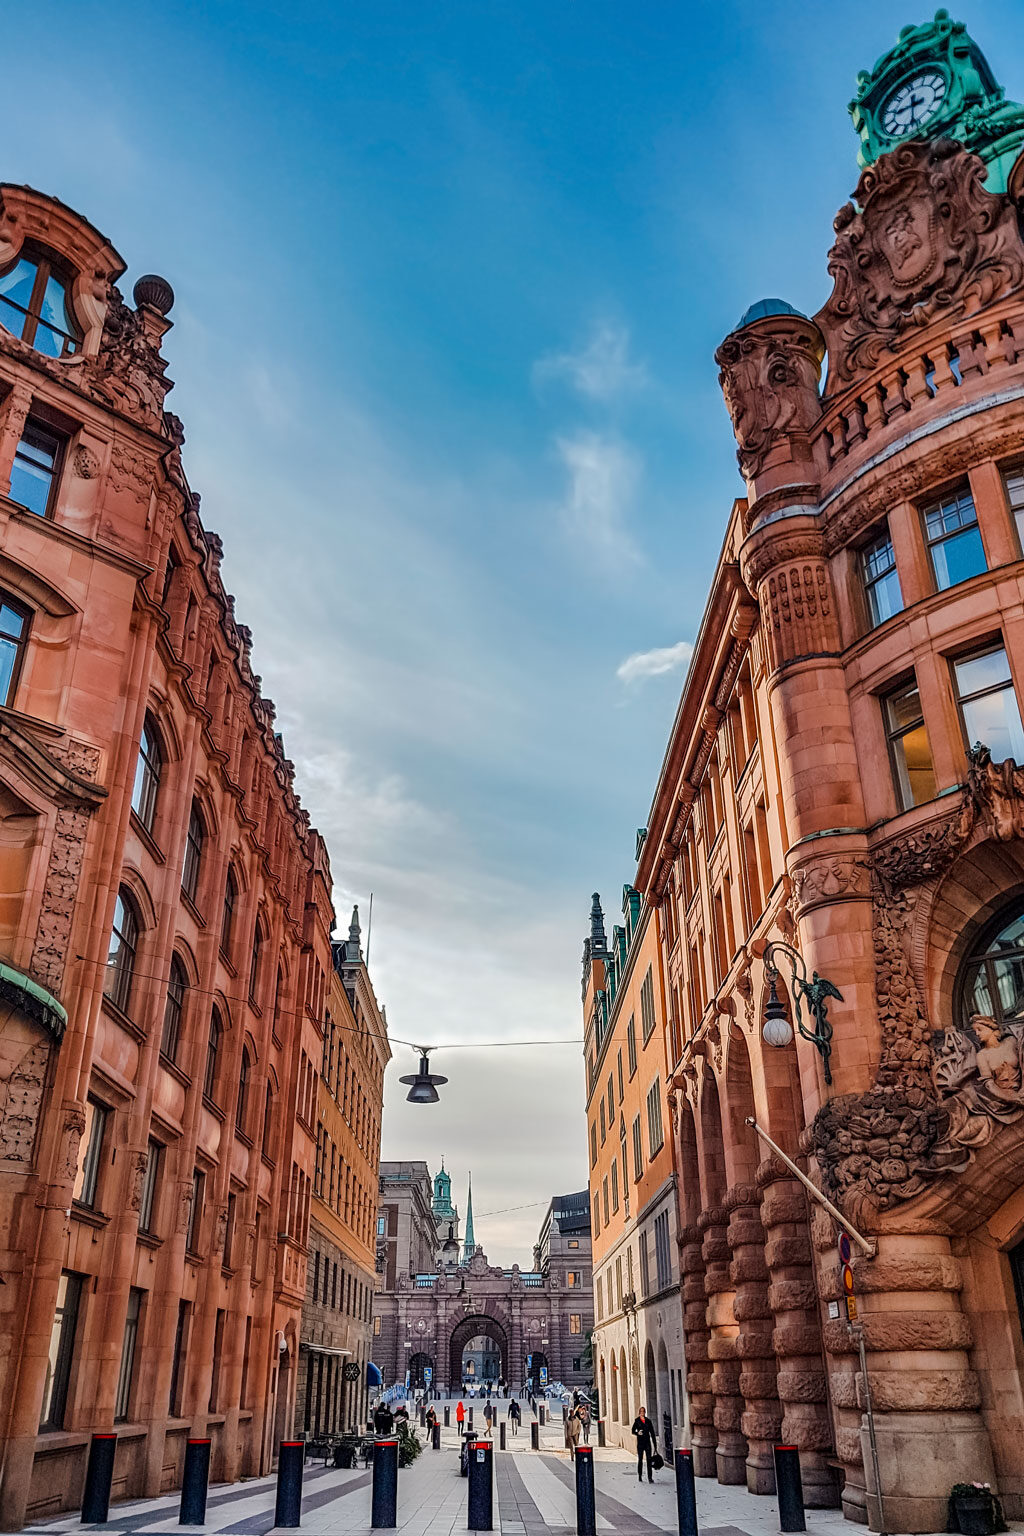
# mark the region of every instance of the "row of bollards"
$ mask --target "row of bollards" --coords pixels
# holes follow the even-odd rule
[[[93,1435],[87,1467],[81,1517],[83,1525],[107,1522],[117,1439],[115,1434]],[[493,1445],[489,1440],[467,1440],[468,1482],[467,1529],[487,1532],[493,1529]],[[385,1530],[397,1528],[398,1438],[377,1438],[373,1450],[371,1528]],[[280,1442],[274,1527],[292,1529],[300,1527],[305,1441]],[[780,1530],[786,1534],[806,1531],[798,1448],[789,1444],[773,1447]],[[211,1447],[210,1439],[187,1440],[178,1524],[199,1526],[205,1523]],[[578,1536],[597,1536],[593,1447],[580,1444],[574,1454]],[[677,1448],[674,1459],[679,1536],[699,1536],[692,1451]],[[431,1436],[433,1450],[441,1449],[441,1426],[435,1422]],[[531,1449],[539,1450],[539,1424],[531,1422]],[[500,1448],[505,1450],[505,1422],[500,1423]]]

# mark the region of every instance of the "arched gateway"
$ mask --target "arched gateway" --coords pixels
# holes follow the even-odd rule
[[[458,1322],[451,1332],[449,1344],[449,1382],[454,1389],[463,1379],[463,1354],[470,1341],[478,1337],[490,1338],[497,1345],[500,1356],[500,1376],[509,1381],[509,1352],[507,1331],[503,1324],[494,1317],[486,1313],[471,1313]]]

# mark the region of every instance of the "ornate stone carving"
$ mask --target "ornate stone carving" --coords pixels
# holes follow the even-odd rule
[[[145,1152],[138,1151],[132,1154],[128,1179],[128,1208],[132,1211],[137,1212],[141,1210],[143,1185],[149,1158]]]
[[[64,806],[57,811],[40,914],[32,956],[32,975],[59,998],[70,940],[72,923],[77,896],[88,824],[88,812]]]
[[[813,324],[800,315],[769,316],[729,335],[714,354],[720,369],[719,379],[738,444],[737,458],[742,472],[749,480],[759,473],[774,445],[791,434],[808,433],[818,419],[820,408],[818,389],[822,351],[821,338]]]
[[[101,755],[100,748],[72,737],[66,737],[55,743],[48,743],[49,754],[56,758],[74,774],[80,778],[94,781],[97,777]]]
[[[62,1128],[60,1157],[56,1182],[73,1186],[77,1176],[80,1144],[86,1125],[85,1110],[79,1105],[71,1105],[66,1110]]]
[[[95,453],[84,444],[80,444],[75,448],[72,458],[73,470],[78,477],[84,479],[93,479],[99,474],[100,466],[99,460]]]
[[[111,284],[99,352],[92,368],[93,385],[103,398],[128,415],[149,425],[156,419],[159,425],[165,396],[172,384],[165,377],[166,363],[148,334],[145,317],[125,304],[118,290]]]
[[[949,139],[902,144],[863,172],[854,195],[856,202],[842,207],[834,222],[837,238],[829,257],[829,270],[835,281],[834,291],[816,319],[825,337],[830,363],[825,395],[834,394],[879,363],[884,351],[896,352],[908,331],[926,325],[939,313],[970,313],[1019,286],[1024,276],[1024,252],[1010,199],[983,189],[984,163]]]
[[[153,476],[151,467],[143,455],[136,450],[119,441],[115,441],[111,453],[109,482],[113,490],[130,494],[140,505],[147,504],[152,487]]]
[[[794,891],[793,901],[798,918],[811,909],[838,901],[845,901],[869,895],[871,866],[867,859],[851,855],[841,855],[808,865],[795,871],[792,876]]]
[[[41,1034],[39,1027],[14,1010],[9,1010],[0,1029],[0,1162],[10,1171],[29,1173],[33,1165],[39,1117],[46,1082],[51,1043],[49,1038]]]

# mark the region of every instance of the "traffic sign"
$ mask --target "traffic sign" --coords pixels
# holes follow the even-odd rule
[[[844,1263],[842,1267],[842,1280],[844,1292],[848,1296],[854,1295],[854,1280],[851,1267],[848,1263]]]
[[[840,1260],[843,1265],[849,1265],[851,1259],[852,1247],[849,1235],[844,1230],[839,1235],[838,1246],[839,1256]]]

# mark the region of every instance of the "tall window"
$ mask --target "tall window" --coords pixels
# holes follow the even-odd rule
[[[117,895],[106,969],[105,993],[120,1011],[128,1013],[140,927],[134,900],[123,886]]]
[[[229,957],[237,896],[237,883],[233,870],[229,869],[226,878],[222,916],[222,924],[220,940],[220,946],[222,953]]]
[[[47,356],[57,358],[73,354],[78,350],[80,342],[71,312],[67,282],[46,253],[27,251],[0,276],[0,326]]]
[[[656,1020],[655,1015],[653,969],[650,965],[645,975],[641,988],[641,1008],[643,1041],[646,1045],[654,1029]]]
[[[613,1213],[618,1212],[619,1202],[619,1180],[618,1159],[613,1159],[611,1167],[611,1209]]]
[[[61,470],[65,444],[64,438],[44,424],[29,417],[15,452],[11,474],[10,499],[40,517],[46,517],[52,510]]]
[[[226,1314],[224,1309],[218,1309],[216,1313],[213,1346],[213,1354],[210,1391],[208,1403],[208,1411],[213,1412],[217,1411],[223,1349],[223,1341],[225,1318]]]
[[[195,901],[198,887],[203,845],[205,838],[205,829],[203,819],[197,804],[193,802],[191,809],[187,831],[181,885],[182,890],[190,900]]]
[[[630,1079],[634,1075],[637,1069],[637,1052],[635,1022],[635,1016],[631,1014],[627,1028],[627,1048]]]
[[[148,1143],[148,1154],[141,1192],[138,1227],[140,1232],[151,1234],[153,1230],[153,1220],[155,1201],[163,1152],[163,1146],[151,1138]]]
[[[205,1175],[200,1169],[194,1169],[186,1239],[186,1248],[188,1252],[197,1253],[201,1232],[205,1185]]]
[[[886,525],[884,532],[861,551],[860,558],[862,575],[872,627],[879,625],[904,607],[892,542]]]
[[[647,1111],[649,1135],[649,1152],[652,1160],[662,1146],[664,1141],[662,1123],[660,1092],[660,1084],[657,1079],[647,1094]]]
[[[1011,472],[1007,472],[1004,477],[1005,485],[1011,511],[1015,521],[1020,545],[1024,551],[1024,469],[1019,467]]]
[[[980,937],[964,964],[959,981],[958,994],[961,1027],[974,1036],[977,1050],[996,1048],[1001,1041],[1015,1041],[1016,1035],[1009,1029],[1018,1030],[1024,1013],[1024,914],[1018,901],[1010,916],[1004,912]],[[999,1081],[995,1074],[1000,1070],[1001,1058],[996,1052],[989,1058],[995,1070],[991,1077],[976,1077],[988,1098],[999,1099]]]
[[[953,666],[957,698],[967,746],[979,743],[989,748],[994,761],[1000,762],[1011,758],[1019,763],[1024,762],[1024,732],[1005,650],[1000,644],[954,661]]]
[[[178,956],[174,955],[171,960],[160,1048],[162,1054],[172,1062],[176,1060],[179,1042],[184,999],[188,983],[184,967]]]
[[[986,561],[972,496],[965,490],[946,498],[924,510],[924,526],[937,590],[944,590],[986,570]]]
[[[644,1229],[638,1233],[639,1253],[639,1264],[641,1296],[645,1298],[651,1295],[649,1253],[649,1247],[647,1233]]]
[[[56,1310],[52,1326],[46,1366],[40,1420],[40,1430],[58,1430],[63,1428],[74,1348],[82,1283],[82,1276],[63,1270],[59,1282]]]
[[[274,1098],[272,1085],[268,1082],[265,1095],[265,1109],[263,1125],[261,1150],[264,1157],[271,1157],[273,1144],[273,1120]]]
[[[89,1208],[95,1207],[100,1168],[108,1121],[110,1113],[109,1109],[90,1096],[86,1106],[86,1127],[82,1142],[82,1154],[73,1196],[76,1203]]]
[[[569,1331],[571,1335],[578,1335],[582,1333],[582,1314],[570,1314],[569,1315]]]
[[[671,1283],[671,1253],[669,1235],[669,1215],[664,1211],[655,1218],[654,1227],[657,1282],[659,1290],[666,1288]]]
[[[115,1401],[114,1422],[124,1422],[129,1416],[137,1340],[143,1295],[142,1289],[132,1287],[130,1291],[123,1338],[122,1351]]]
[[[147,830],[151,832],[154,821],[163,759],[158,735],[151,717],[147,714],[142,730],[131,803],[132,809]]]
[[[27,612],[0,594],[0,705],[10,705],[14,697],[23,656],[28,627],[28,616]]]
[[[919,690],[914,678],[883,698],[882,702],[889,746],[890,760],[898,800],[902,810],[934,798],[937,789],[929,740],[924,721]]]
[[[172,1355],[172,1371],[169,1390],[169,1413],[176,1417],[180,1416],[183,1404],[184,1369],[187,1352],[191,1303],[181,1299],[178,1304],[178,1311]]]
[[[223,1032],[223,1027],[219,1011],[216,1006],[212,1009],[203,1089],[204,1095],[213,1101],[216,1085],[219,1053]]]
[[[236,1130],[244,1134],[246,1129],[248,1099],[251,1068],[250,1057],[247,1046],[242,1048],[238,1091],[236,1107]]]
[[[633,1176],[635,1181],[639,1181],[642,1175],[644,1165],[643,1154],[642,1131],[641,1117],[639,1115],[634,1118],[632,1129],[633,1153],[633,1161],[634,1165]]]
[[[251,954],[249,984],[249,997],[252,1002],[258,1003],[258,993],[262,952],[264,944],[264,937],[261,924],[258,920],[255,926]]]

